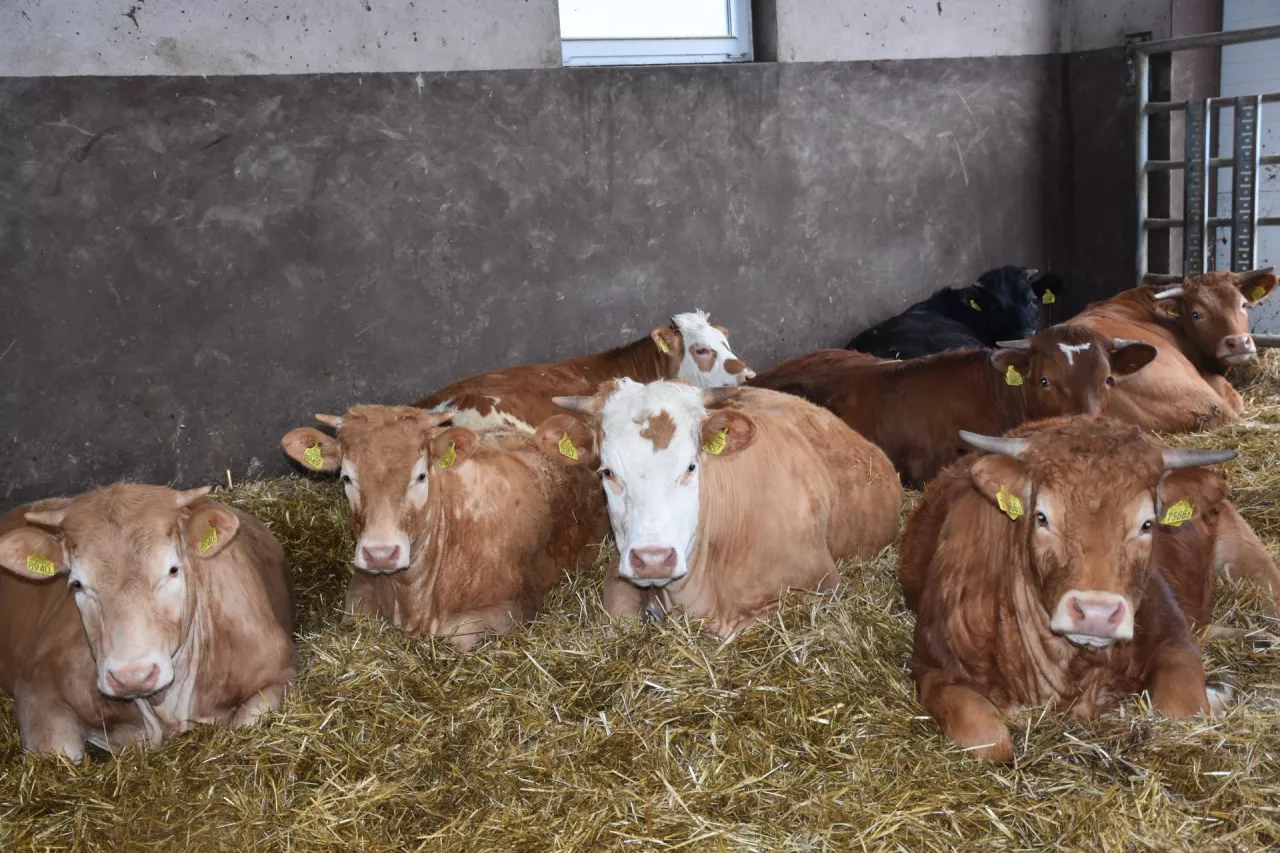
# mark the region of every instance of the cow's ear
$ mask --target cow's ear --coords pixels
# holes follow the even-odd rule
[[[1006,384],[1013,386],[1019,386],[1029,380],[1031,353],[1027,350],[1002,348],[994,350],[991,354],[990,359],[993,366],[1002,376]]]
[[[206,501],[195,506],[184,522],[185,539],[190,549],[200,558],[210,558],[216,556],[232,541],[240,525],[239,517],[225,506],[214,501]]]
[[[1273,292],[1280,281],[1274,272],[1267,272],[1266,274],[1258,275],[1241,282],[1237,282],[1237,286],[1246,299],[1250,307],[1255,306],[1265,299]]]
[[[0,565],[18,577],[38,580],[69,572],[69,565],[62,544],[47,532],[30,526],[23,526],[12,530],[0,537]]]
[[[1175,296],[1174,298],[1162,299],[1155,302],[1152,307],[1152,311],[1157,317],[1168,320],[1175,321],[1180,320],[1182,313],[1179,299]]]
[[[1135,372],[1153,361],[1158,354],[1157,347],[1141,342],[1133,342],[1114,347],[1110,352],[1109,358],[1113,373],[1121,375],[1127,375]]]
[[[679,331],[667,326],[660,326],[651,331],[651,338],[662,354],[670,355],[677,362],[683,357],[683,348],[682,337]]]
[[[1188,519],[1210,511],[1226,500],[1229,490],[1229,484],[1221,475],[1210,469],[1192,467],[1165,472],[1157,491],[1158,501],[1157,516],[1161,523],[1171,526],[1179,526]]]
[[[738,411],[730,410],[717,410],[710,413],[703,419],[701,429],[701,451],[705,454],[723,457],[739,452],[749,446],[754,440],[756,433],[756,426],[750,418]]]
[[[721,325],[717,325],[713,324],[711,327],[718,331],[727,339],[729,336],[729,331],[727,327]]]
[[[1016,521],[1030,512],[1031,482],[1023,466],[1015,459],[1006,456],[991,454],[978,459],[971,469],[971,477],[978,490],[1012,520]]]
[[[464,463],[477,449],[479,442],[477,434],[469,429],[453,426],[433,438],[429,450],[429,463],[432,469],[442,471],[453,469]]]
[[[336,440],[314,428],[302,427],[291,431],[282,438],[281,445],[286,454],[308,470],[330,473],[337,471],[341,464],[341,452]]]
[[[570,415],[557,415],[544,420],[535,433],[535,440],[540,451],[554,461],[567,465],[582,465],[593,467],[599,464],[599,459],[594,432],[578,419]]]
[[[1065,288],[1065,283],[1061,276],[1051,273],[1046,273],[1034,279],[1031,283],[1032,288],[1037,297],[1042,304],[1053,304],[1063,295]]]

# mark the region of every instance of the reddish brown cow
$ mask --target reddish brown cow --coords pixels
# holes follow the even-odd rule
[[[533,432],[534,426],[564,411],[550,402],[552,395],[592,395],[601,382],[626,377],[642,382],[677,378],[702,388],[733,387],[742,384],[755,375],[728,347],[728,329],[710,324],[706,312],[698,311],[673,316],[670,326],[657,326],[649,336],[617,349],[549,364],[515,366],[458,381],[413,404],[434,413],[452,412],[452,425],[478,430],[499,426]]]
[[[346,489],[355,544],[355,567],[344,609],[347,616],[380,616],[411,635],[441,635],[463,651],[475,646],[485,631],[502,633],[535,616],[547,591],[563,579],[566,571],[589,563],[607,530],[602,495],[591,469],[596,458],[594,436],[578,419],[562,414],[545,421],[533,436],[517,430],[493,429],[477,433],[464,428],[439,429],[450,416],[408,407],[357,406],[340,418],[318,414],[317,419],[337,428],[337,440],[309,427],[293,430],[281,441],[286,453],[310,469],[340,474]],[[578,464],[558,465],[551,457],[570,457]]]
[[[1238,420],[1242,414],[1242,400],[1226,379],[1228,368],[1257,356],[1246,311],[1268,297],[1278,284],[1271,267],[1238,274],[1219,270],[1187,279],[1181,286],[1141,286],[1090,306],[1068,322],[1108,335],[1143,340],[1158,347],[1160,353],[1152,364],[1139,373],[1118,378],[1110,415],[1151,430],[1178,432],[1212,428]]]
[[[1159,712],[1178,717],[1210,710],[1203,667],[1188,619],[1207,621],[1212,570],[1210,526],[1194,522],[1196,500],[1222,502],[1218,481],[1192,467],[1230,460],[1236,452],[1166,449],[1133,426],[1108,418],[1078,417],[1029,425],[1007,439],[964,434],[967,441],[991,455],[963,457],[930,484],[903,532],[899,573],[906,603],[916,614],[915,644],[910,664],[921,702],[958,745],[1000,762],[1014,758],[1009,731],[998,715],[1050,702],[1079,719],[1093,718],[1137,691],[1148,690]],[[1189,513],[1179,530],[1163,529]],[[1154,547],[1157,537],[1171,536],[1167,547]]]
[[[24,748],[81,758],[86,742],[111,750],[136,741],[155,747],[198,722],[236,726],[253,723],[262,712],[277,708],[296,669],[292,593],[283,549],[259,520],[206,498],[207,488],[178,493],[162,487],[120,484],[68,499],[46,501],[13,510],[0,524],[0,602],[0,688],[13,697]]]
[[[1061,415],[1106,413],[1114,376],[1125,376],[1139,370],[1156,356],[1155,348],[1145,343],[1112,339],[1087,329],[1061,325],[1048,328],[1026,341],[1010,342],[1002,350],[959,350],[903,361],[876,362],[862,355],[841,350],[824,350],[793,358],[756,377],[750,384],[795,394],[832,410],[855,430],[883,449],[909,486],[920,487],[965,450],[956,437],[960,429],[998,435],[1028,420]]]

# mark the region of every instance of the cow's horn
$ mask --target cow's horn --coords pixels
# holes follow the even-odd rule
[[[1025,272],[1028,278],[1033,278],[1038,275],[1040,271],[1036,268],[1026,268]]]
[[[337,416],[319,413],[313,414],[316,421],[336,429],[340,428],[344,422],[342,416]]]
[[[1253,334],[1252,338],[1257,348],[1273,348],[1280,347],[1280,335],[1264,334]]]
[[[189,506],[207,495],[211,490],[211,486],[204,486],[189,490],[175,492],[175,508],[181,509]]]
[[[1256,278],[1262,277],[1271,273],[1276,268],[1273,266],[1268,266],[1263,268],[1254,269],[1242,272],[1236,274],[1237,283],[1244,283]]]
[[[727,386],[729,387],[706,388],[701,391],[701,400],[705,408],[710,407],[734,398],[738,395],[740,389],[736,386]]]
[[[1165,471],[1184,468],[1218,464],[1232,460],[1238,456],[1238,451],[1221,449],[1216,450],[1208,449],[1165,448],[1162,452]]]
[[[1031,343],[1029,339],[1017,339],[1019,340],[999,341],[996,342],[996,346],[1003,349],[1009,349],[1026,351],[1031,349]]]
[[[1026,450],[1028,445],[1027,439],[994,437],[962,430],[959,433],[961,439],[972,447],[988,452],[1019,459]]]
[[[1112,342],[1112,349],[1115,350],[1127,346],[1147,343],[1146,341],[1138,339],[1120,338],[1114,338]]]
[[[1181,286],[1177,286],[1160,292],[1154,295],[1154,299],[1159,300],[1179,297],[1184,295],[1184,288]]]
[[[599,415],[603,406],[603,399],[597,395],[590,396],[557,396],[552,398],[552,402],[556,405],[567,410],[589,415],[594,417]]]

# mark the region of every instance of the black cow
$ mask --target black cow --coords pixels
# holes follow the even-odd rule
[[[1038,331],[1041,305],[1054,303],[1061,294],[1062,281],[1057,275],[1046,274],[1037,278],[1037,270],[1006,266],[985,273],[973,284],[965,287],[942,289],[927,299],[857,335],[846,348],[888,359],[909,359],[953,349],[995,346],[998,341],[1026,339]]]

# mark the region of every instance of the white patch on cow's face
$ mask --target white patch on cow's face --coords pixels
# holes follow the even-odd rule
[[[477,410],[470,408],[456,408],[451,399],[428,409],[428,413],[437,414],[448,412],[453,415],[451,421],[453,426],[465,428],[477,432],[495,428],[509,428],[532,434],[536,432],[535,427],[513,415],[493,409],[483,416]],[[490,397],[496,407],[500,403],[502,398]]]
[[[365,511],[366,522],[355,546],[354,564],[358,569],[373,573],[399,571],[408,567],[411,559],[411,545],[409,536],[399,525],[399,513],[395,511],[401,505],[393,499],[390,506],[375,504]],[[426,505],[429,495],[428,461],[423,456],[415,464],[405,485],[406,491],[404,498],[415,510],[420,511]],[[341,465],[340,474],[346,496],[354,512],[360,512],[363,501],[355,466],[345,457]]]
[[[682,335],[685,350],[678,374],[679,379],[701,388],[731,387],[743,384],[755,374],[731,351],[725,334],[710,324],[708,315],[702,310],[673,316],[672,322]]]
[[[601,416],[601,471],[614,537],[620,552],[619,575],[640,586],[662,586],[686,575],[699,521],[700,433],[705,410],[698,389],[682,383],[660,381],[645,385],[623,378],[605,402]],[[676,427],[664,448],[658,448],[652,439],[641,434],[648,430],[650,418],[665,412]],[[671,548],[675,553],[668,573],[635,564]]]
[[[1072,345],[1064,343],[1059,343],[1058,346],[1067,358],[1069,366],[1074,366],[1074,354],[1087,350],[1091,347],[1091,343]]]

